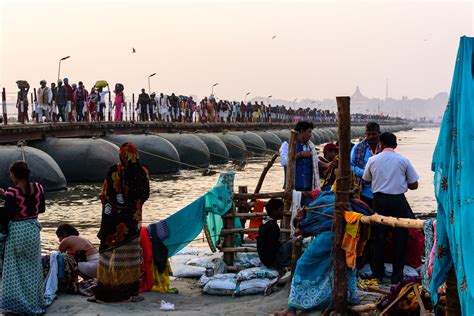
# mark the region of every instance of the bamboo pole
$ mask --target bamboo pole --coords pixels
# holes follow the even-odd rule
[[[264,168],[260,176],[259,180],[255,189],[254,193],[259,193],[263,184],[263,182],[268,172],[273,165],[275,161],[279,155],[279,153],[275,153],[271,159]]]
[[[224,235],[228,234],[243,233],[247,234],[250,233],[257,233],[259,230],[259,228],[234,228],[230,229],[222,229],[220,233],[220,234]],[[290,229],[281,229],[281,232],[290,232]]]
[[[412,228],[419,229],[423,229],[424,220],[416,219],[399,218],[379,215],[380,214],[376,214],[368,216],[364,216],[360,219],[362,223],[371,224],[380,224],[388,226],[397,227]]]
[[[251,200],[260,199],[279,198],[284,198],[289,194],[285,192],[270,192],[268,193],[235,193],[234,196],[234,200]]]
[[[347,296],[347,272],[345,252],[342,248],[342,242],[344,234],[345,224],[343,214],[344,210],[349,209],[350,180],[351,182],[350,172],[350,97],[337,97],[339,142],[339,158],[338,173],[336,183],[336,199],[334,213],[333,224],[335,233],[334,252],[334,280],[333,299],[336,315],[347,315],[348,311]]]
[[[233,253],[240,252],[253,252],[251,253],[257,252],[257,248],[253,247],[225,247],[222,249],[222,253],[223,251],[225,256],[226,253],[230,253],[232,256],[232,260],[233,258]],[[229,265],[231,265],[234,263],[232,262],[233,263]]]
[[[293,130],[290,133],[288,153],[286,169],[286,177],[284,203],[284,207],[285,213],[290,212],[292,200],[292,192],[295,186],[296,160],[296,150],[297,132]],[[287,229],[291,229],[291,215],[284,215],[282,223],[282,228]],[[285,233],[284,236],[287,241],[290,237],[290,233]]]
[[[3,123],[5,125],[7,125],[8,121],[7,112],[6,95],[6,93],[5,88],[2,88],[2,105]]]

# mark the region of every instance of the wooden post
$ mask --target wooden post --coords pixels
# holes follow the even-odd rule
[[[135,120],[135,109],[134,111],[135,103],[135,97],[133,92],[132,94],[132,106],[131,110],[132,116],[132,122],[136,121]]]
[[[226,250],[235,248],[234,247],[234,234],[228,234],[224,235],[224,249],[221,250],[224,252],[223,259],[227,266],[233,266],[234,260],[234,253],[232,252],[226,251]],[[223,223],[224,229],[233,229],[234,227],[234,217],[227,217],[223,219]],[[229,212],[233,213],[235,210],[233,209]]]
[[[7,125],[8,120],[7,113],[6,94],[5,88],[2,88],[2,105],[3,123],[5,125]]]
[[[31,104],[32,114],[32,120],[36,119],[35,118],[35,112],[34,101],[33,92],[31,92],[30,95]],[[28,113],[27,114],[28,116]]]
[[[290,132],[288,153],[286,169],[286,177],[285,190],[284,207],[285,213],[282,224],[282,228],[287,229],[291,229],[291,213],[289,216],[288,213],[290,212],[292,200],[292,193],[294,189],[295,185],[296,161],[296,150],[297,132],[293,130]],[[290,236],[290,233],[284,233],[285,240],[289,240]]]
[[[347,315],[348,311],[347,296],[347,272],[345,252],[342,248],[342,243],[345,227],[345,223],[343,215],[344,210],[349,210],[349,198],[351,177],[350,170],[350,97],[337,97],[339,142],[339,158],[338,173],[336,183],[336,198],[333,223],[335,233],[334,252],[334,280],[333,299],[336,315]]]

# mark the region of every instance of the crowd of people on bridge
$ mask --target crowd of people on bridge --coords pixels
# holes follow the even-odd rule
[[[138,96],[136,103],[132,104],[135,100],[127,100],[124,93],[122,84],[116,84],[113,90],[106,84],[96,84],[88,91],[82,81],[71,84],[67,77],[48,86],[46,80],[41,80],[39,88],[34,90],[34,97],[31,98],[34,106],[31,110],[32,119],[40,123],[45,122],[75,122],[126,121],[171,122],[192,123],[283,122],[288,123],[300,121],[324,122],[333,123],[337,120],[335,113],[331,111],[307,107],[294,108],[283,105],[274,105],[260,101],[232,101],[216,98],[214,94],[197,101],[191,96],[151,92],[149,95],[143,88]],[[29,122],[29,84],[25,81],[17,81],[19,89],[16,106],[18,110],[18,122]],[[371,119],[384,120],[391,119],[387,116],[360,114],[353,114],[354,121],[362,121]]]

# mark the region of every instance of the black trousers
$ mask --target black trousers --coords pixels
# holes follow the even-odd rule
[[[392,233],[392,256],[393,272],[391,278],[391,282],[395,284],[403,280],[403,271],[408,239],[408,228],[389,227],[384,225],[373,225],[372,233],[374,237],[374,249],[371,263],[371,267],[374,277],[380,279],[384,278],[384,261],[386,242],[386,235],[390,230]],[[393,195],[381,193],[374,193],[373,206],[373,210],[381,215],[403,218],[414,218],[413,213],[404,194]]]

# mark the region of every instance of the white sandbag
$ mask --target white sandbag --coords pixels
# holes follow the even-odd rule
[[[263,266],[258,255],[258,253],[235,253],[234,262],[234,266],[247,268]]]
[[[236,278],[236,274],[234,273],[227,273],[223,274],[217,274],[211,277],[207,277],[205,274],[201,276],[201,278],[197,281],[197,285],[201,287],[204,287],[209,281],[214,280],[233,279],[235,280]]]
[[[186,265],[204,267],[204,268],[207,267],[209,265],[213,265],[213,260],[214,258],[210,256],[205,256],[207,257],[199,257],[191,259],[186,262]]]
[[[233,295],[235,291],[237,285],[236,283],[236,279],[215,279],[217,280],[212,280],[210,281],[204,286],[203,291],[204,293],[212,295],[223,295],[221,296],[229,295]]]
[[[255,279],[271,279],[278,278],[279,274],[278,271],[264,267],[253,267],[255,268],[251,268],[240,271],[237,275],[237,280],[240,281]]]
[[[183,265],[185,264],[175,264],[177,265],[172,265],[173,276],[177,278],[199,278],[204,274],[206,269],[202,267]]]
[[[186,247],[178,252],[175,256],[184,255],[212,255],[212,252],[208,249],[197,248],[191,247]]]
[[[277,283],[275,282],[279,279],[276,278],[272,279],[255,279],[247,280],[243,281],[237,286],[234,294],[239,296],[265,293],[269,287]]]

